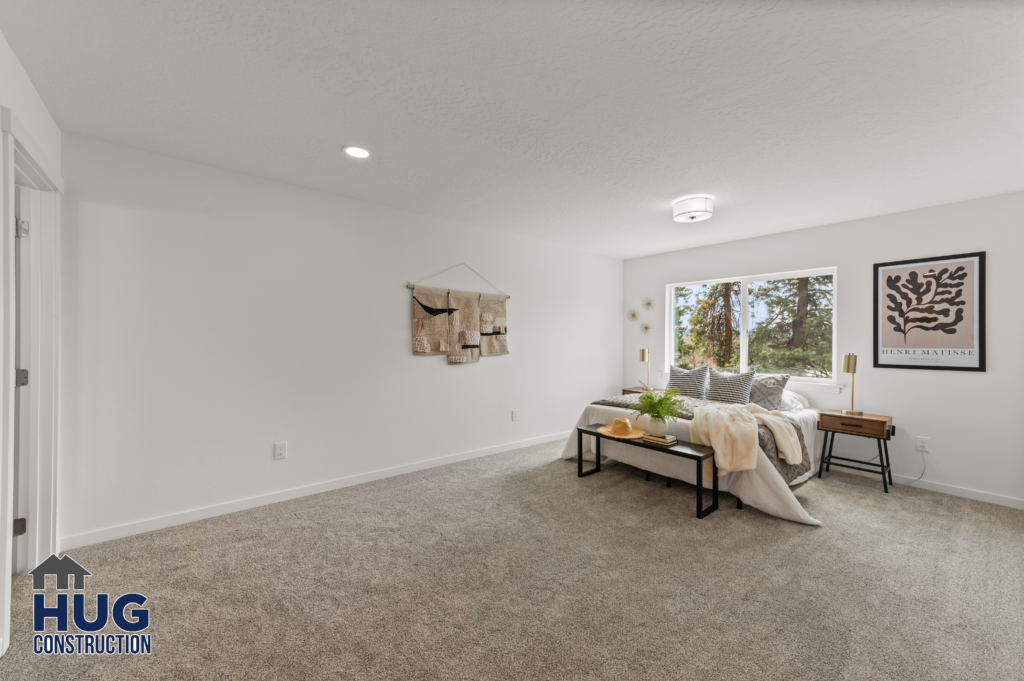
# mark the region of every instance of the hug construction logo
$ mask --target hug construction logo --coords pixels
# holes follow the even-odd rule
[[[33,578],[33,626],[33,652],[38,655],[127,655],[152,654],[152,635],[140,633],[149,628],[149,609],[131,608],[126,617],[125,610],[131,606],[142,606],[149,600],[141,594],[129,593],[119,596],[110,608],[110,595],[106,593],[96,594],[96,617],[91,622],[86,619],[85,594],[72,592],[85,589],[85,577],[92,574],[67,555],[61,558],[52,555],[29,573]],[[47,607],[45,589],[47,575],[55,575],[57,591],[71,592],[73,608],[69,608],[69,593],[58,593],[55,607]],[[56,620],[57,634],[43,634],[48,619]],[[122,633],[100,633],[111,619]],[[63,633],[69,631],[69,620],[80,633]]]

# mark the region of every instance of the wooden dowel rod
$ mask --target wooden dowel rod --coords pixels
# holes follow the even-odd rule
[[[413,284],[407,284],[407,288],[411,289],[415,289],[415,285]],[[511,298],[511,296],[506,296],[509,298]]]

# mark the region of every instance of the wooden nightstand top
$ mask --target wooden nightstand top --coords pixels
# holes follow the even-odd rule
[[[891,426],[893,420],[892,416],[873,414],[865,413],[859,416],[855,416],[843,414],[842,410],[823,410],[821,414],[833,414],[844,418],[861,419],[876,421],[883,421],[887,423],[887,425]]]
[[[622,395],[643,393],[646,390],[642,387],[638,387],[626,388],[622,389]],[[664,390],[660,389],[655,389],[654,392],[664,392]]]

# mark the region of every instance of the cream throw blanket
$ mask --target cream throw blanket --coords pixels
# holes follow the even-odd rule
[[[780,411],[769,411],[754,403],[744,405],[732,404],[703,406],[696,409],[690,428],[690,438],[693,443],[711,446],[715,451],[715,462],[721,474],[732,471],[750,470],[756,468],[758,447],[758,425],[763,424],[773,433],[779,454],[788,464],[799,464],[802,460],[802,452],[796,430]],[[705,474],[710,476],[710,462],[705,462]]]

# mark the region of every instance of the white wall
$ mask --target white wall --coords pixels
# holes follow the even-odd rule
[[[1024,413],[1024,372],[1019,359],[1024,330],[1024,310],[1016,299],[1024,261],[1024,192],[629,260],[624,267],[624,306],[638,308],[642,297],[651,296],[657,301],[658,313],[644,315],[653,322],[650,336],[641,336],[635,324],[624,325],[623,384],[635,385],[645,370],[637,358],[640,347],[652,347],[652,369],[665,367],[665,285],[672,283],[837,266],[838,352],[860,355],[855,391],[859,410],[892,415],[897,431],[890,448],[894,476],[907,481],[922,474],[922,458],[913,445],[914,435],[930,436],[931,454],[927,455],[927,472],[919,486],[1024,509],[1024,445],[1016,427]],[[986,250],[987,254],[987,373],[872,369],[872,280],[874,263]],[[860,438],[837,436],[835,447],[855,456],[875,457],[874,443]],[[841,408],[850,399],[845,388],[842,395],[808,390],[802,391],[817,408]],[[848,384],[849,376],[842,374],[841,383]],[[668,379],[659,375],[660,386]]]
[[[464,226],[151,154],[67,134],[64,143],[64,365],[60,508],[63,549],[421,467],[438,457],[494,451],[571,431],[583,403],[615,391],[622,381],[622,262],[521,237]],[[448,366],[444,358],[411,355],[410,291],[404,285],[464,260],[509,294],[509,356],[485,358],[473,365]],[[274,441],[289,442],[289,460],[271,460]],[[511,423],[510,410],[519,409],[519,422]]]
[[[11,109],[27,130],[55,172],[61,174],[61,133],[34,86],[31,80],[4,36],[0,33],[0,105]]]

